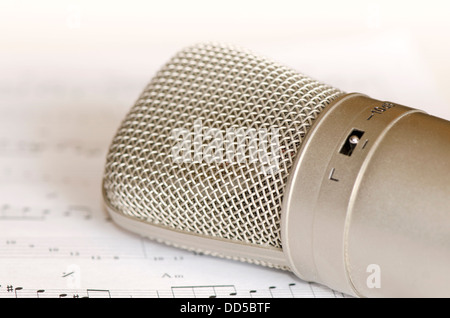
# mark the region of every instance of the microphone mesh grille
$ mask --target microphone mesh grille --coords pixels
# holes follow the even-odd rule
[[[190,47],[180,52],[160,70],[147,86],[122,123],[110,147],[106,165],[103,185],[106,202],[117,212],[169,229],[248,244],[281,249],[280,221],[283,195],[289,174],[300,146],[317,116],[332,101],[344,92],[323,84],[283,66],[245,50],[227,45],[206,43]],[[206,160],[195,160],[194,147],[199,144],[199,131],[195,134],[195,122],[200,120],[204,128],[216,128],[215,133],[223,136],[229,128],[240,128],[260,130],[276,128],[279,135],[276,151],[280,154],[276,169],[268,172],[263,168],[268,164],[250,157],[246,151],[243,160],[210,162]],[[180,162],[174,157],[173,148],[181,141],[172,134],[177,128],[190,132],[192,147],[186,150],[193,160]]]

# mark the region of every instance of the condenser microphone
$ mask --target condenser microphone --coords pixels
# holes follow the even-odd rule
[[[450,122],[390,101],[380,101],[358,93],[346,93],[244,49],[222,44],[208,43],[192,46],[176,54],[152,79],[122,122],[109,148],[103,182],[103,193],[105,204],[113,220],[124,228],[161,242],[185,249],[290,271],[305,281],[316,282],[353,296],[366,297],[450,297]]]

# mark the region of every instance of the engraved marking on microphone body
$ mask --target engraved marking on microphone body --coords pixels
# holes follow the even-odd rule
[[[371,114],[370,117],[366,120],[371,120],[374,116],[378,114],[382,114],[388,110],[396,106],[396,105],[392,103],[387,102],[385,104],[384,102],[381,106],[377,106],[375,107],[371,110]]]
[[[363,151],[365,149],[369,141],[369,139],[367,139],[364,143],[362,147]]]
[[[332,168],[329,178],[329,180],[336,182],[340,182],[338,181],[340,180],[334,177],[335,172],[335,168]]]

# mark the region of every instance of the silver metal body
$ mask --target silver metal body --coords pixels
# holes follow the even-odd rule
[[[352,295],[363,297],[389,297],[450,296],[450,123],[404,106],[375,100],[360,94],[347,94],[246,51],[226,46],[207,45],[193,47],[181,52],[153,79],[123,122],[111,146],[106,165],[103,192],[106,205],[114,221],[125,228],[156,240],[182,248],[292,271],[303,279],[321,283]],[[220,130],[230,126],[280,127],[281,168],[274,174],[261,173],[256,162],[207,163],[199,161],[175,163],[169,152],[174,143],[169,131],[181,126],[191,128],[197,118]],[[372,270],[379,271],[378,282],[371,284]]]
[[[450,123],[404,106],[378,101],[359,94],[350,94],[341,98],[323,113],[303,145],[285,195],[282,228],[284,250],[288,256],[292,271],[307,280],[319,282],[356,296],[373,297],[449,297],[450,291]],[[350,157],[339,152],[343,144],[355,129],[365,132]],[[367,283],[374,265],[380,270],[380,287],[374,287]]]

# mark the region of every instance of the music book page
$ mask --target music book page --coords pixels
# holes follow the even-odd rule
[[[103,167],[108,146],[119,124],[153,74],[180,48],[168,45],[154,50],[151,57],[139,52],[132,56],[119,52],[88,54],[73,52],[46,55],[42,53],[6,53],[0,63],[0,188],[0,297],[253,297],[349,297],[321,285],[304,282],[288,272],[193,253],[162,245],[121,229],[112,222],[103,208],[101,190]],[[390,100],[426,110],[441,117],[450,118],[449,108],[439,98],[431,78],[406,37],[401,34],[388,34],[369,39],[350,39],[346,42],[279,43],[275,46],[261,42],[249,44],[249,48],[291,66],[308,75],[348,91],[360,91],[376,98]],[[354,47],[353,67],[338,64],[349,45]],[[332,54],[323,52],[330,45],[334,47]],[[386,51],[393,45],[398,47],[387,56]]]

